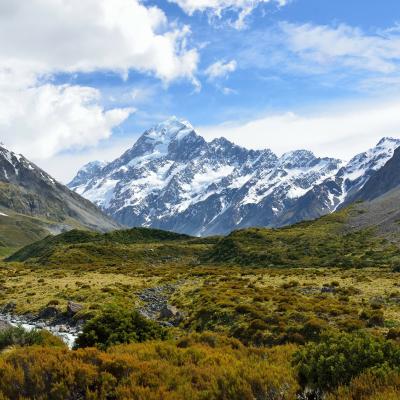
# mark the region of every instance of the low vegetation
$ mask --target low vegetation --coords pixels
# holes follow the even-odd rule
[[[257,398],[267,398],[273,400],[289,400],[294,398],[298,388],[294,372],[290,367],[289,359],[295,349],[291,346],[271,350],[247,348],[237,341],[215,335],[205,334],[191,336],[175,342],[150,342],[143,344],[126,345],[112,348],[106,353],[93,349],[86,349],[75,351],[37,348],[21,351],[17,350],[0,359],[0,395],[4,399],[31,398],[40,399],[96,399],[179,400],[214,399],[251,400]]]
[[[396,372],[400,372],[400,347],[396,344],[384,339],[379,339],[368,335],[340,334],[323,337],[319,343],[310,343],[296,353],[294,357],[294,362],[298,369],[299,379],[303,386],[324,391],[336,388],[343,385],[348,385],[353,379],[366,371],[379,375],[384,376],[390,371],[397,370]]]
[[[75,350],[56,348],[51,344],[23,341],[8,344],[0,359],[0,399],[15,399],[17,395],[29,399],[263,399],[302,399],[308,398],[387,400],[400,398],[400,317],[399,248],[369,230],[352,232],[345,223],[349,210],[317,220],[282,229],[248,229],[235,232],[225,238],[216,237],[201,239],[154,230],[134,229],[105,234],[74,231],[55,237],[48,237],[21,250],[0,265],[0,307],[15,304],[14,312],[36,314],[50,306],[65,314],[70,300],[82,306],[72,321],[86,321]],[[159,308],[152,308],[153,304],[173,307],[180,318],[158,317]]]
[[[253,228],[236,231],[220,240],[210,253],[205,254],[204,260],[211,262],[235,265],[265,267],[326,267],[361,268],[375,266],[391,266],[397,263],[400,258],[399,248],[385,239],[377,236],[373,228],[354,231],[349,230],[346,223],[352,209],[347,209],[340,212],[328,215],[315,221],[300,223],[289,227],[278,229]]]
[[[157,323],[147,319],[136,311],[130,311],[122,307],[108,306],[98,315],[85,324],[83,331],[76,340],[75,348],[93,347],[97,347],[101,349],[106,349],[111,346],[115,345],[142,342],[159,339],[166,339],[168,335],[166,330],[161,327]]]

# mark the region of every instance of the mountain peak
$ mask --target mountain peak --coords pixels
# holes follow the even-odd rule
[[[149,130],[145,132],[144,136],[148,139],[155,140],[178,140],[182,139],[189,134],[195,131],[193,127],[187,120],[179,119],[174,116],[158,124]]]
[[[316,159],[315,155],[311,151],[305,150],[294,150],[296,151],[291,151],[283,154],[279,160],[281,164],[288,167],[292,166],[293,167],[303,167],[308,165],[308,164]]]
[[[91,179],[101,172],[103,168],[109,164],[104,161],[100,161],[96,160],[98,161],[93,161],[86,164],[79,170],[77,174],[74,178],[69,184],[70,188],[73,188],[75,191],[78,187],[89,179]]]
[[[378,143],[376,146],[377,147],[383,147],[387,145],[393,146],[391,145],[396,144],[400,145],[400,139],[391,137],[383,137]]]
[[[97,161],[93,161],[86,164],[81,168],[81,170],[88,171],[92,170],[94,168],[102,168],[107,165],[107,162],[105,161],[95,160]]]

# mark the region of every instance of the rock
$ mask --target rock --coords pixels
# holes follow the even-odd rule
[[[12,301],[4,305],[1,311],[3,312],[1,313],[6,313],[6,314],[14,312],[16,308],[16,303]]]
[[[336,292],[336,288],[331,286],[324,286],[323,288],[322,286],[321,293],[334,293]]]
[[[163,319],[175,319],[182,316],[181,315],[180,311],[175,307],[167,304],[161,309],[160,314],[160,318]]]
[[[75,315],[81,311],[83,310],[84,306],[78,303],[77,303],[70,301],[69,301],[67,305],[67,312],[70,316],[74,316]]]
[[[385,303],[385,298],[381,296],[375,296],[370,299],[370,304],[372,308],[377,309],[382,307]]]
[[[39,312],[38,317],[40,319],[49,319],[57,317],[60,313],[60,311],[55,307],[53,306],[49,306],[44,308]]]
[[[23,316],[24,320],[29,321],[34,320],[36,317],[36,315],[32,313],[28,312],[27,314],[26,312]]]
[[[5,330],[11,327],[11,325],[7,322],[0,320],[0,332]]]
[[[61,325],[58,327],[58,331],[61,333],[69,333],[70,330],[67,325]]]

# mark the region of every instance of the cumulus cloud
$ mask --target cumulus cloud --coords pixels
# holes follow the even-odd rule
[[[333,156],[344,159],[349,159],[358,152],[364,151],[369,147],[373,146],[384,136],[400,137],[400,98],[384,104],[379,100],[372,104],[357,104],[347,105],[345,110],[332,110],[328,113],[320,111],[319,115],[303,115],[292,113],[286,113],[261,117],[247,122],[239,123],[233,122],[215,126],[201,126],[198,130],[205,138],[210,139],[223,136],[242,146],[258,149],[263,148],[270,148],[278,154],[297,149],[305,148],[313,151],[320,156]]]
[[[282,7],[287,4],[289,0],[169,0],[170,2],[175,3],[181,7],[187,14],[192,15],[197,11],[202,12],[209,12],[217,17],[221,17],[224,11],[233,11],[237,12],[238,16],[237,20],[234,22],[234,26],[238,29],[242,29],[245,25],[245,19],[259,4],[266,3],[275,3]]]
[[[158,7],[147,7],[138,0],[29,0],[2,0],[0,6],[0,69],[18,68],[23,63],[30,66],[33,71],[40,74],[58,72],[88,72],[100,69],[118,71],[125,74],[131,69],[152,73],[164,80],[170,80],[182,77],[191,78],[197,68],[198,54],[196,50],[187,48],[187,40],[190,30],[188,26],[178,27],[169,23],[165,14]]]
[[[198,60],[197,50],[187,46],[190,28],[171,23],[159,8],[146,6],[139,0],[1,0],[0,8],[0,138],[7,146],[37,160],[52,156],[64,150],[83,148],[96,145],[100,141],[110,137],[113,128],[122,123],[134,110],[129,108],[105,110],[101,105],[101,94],[97,89],[75,85],[57,85],[52,79],[58,73],[82,73],[98,71],[113,71],[125,76],[132,70],[154,75],[166,83],[181,78],[190,80],[197,84],[195,76]]]
[[[228,76],[228,75],[236,70],[237,66],[237,62],[234,60],[232,60],[228,62],[222,61],[224,60],[220,60],[210,65],[205,71],[206,77],[207,75],[210,80],[214,80],[218,78],[224,78]]]
[[[106,111],[98,104],[100,93],[95,89],[87,87],[63,85],[59,86],[47,84],[39,86],[6,92],[0,92],[0,139],[9,147],[35,160],[51,157],[63,150],[80,149],[97,144],[101,140],[109,138],[113,128],[123,122],[134,110],[130,109],[114,109]]]

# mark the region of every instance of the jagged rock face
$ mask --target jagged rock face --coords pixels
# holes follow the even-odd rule
[[[89,180],[101,171],[107,164],[106,162],[99,161],[95,161],[87,164],[83,166],[74,178],[70,183],[71,186],[76,187],[86,183]]]
[[[12,152],[0,146],[0,208],[4,211],[2,215],[8,215],[8,211],[28,216],[45,218],[47,221],[60,223],[63,231],[74,227],[86,227],[103,231],[115,229],[119,226],[88,201],[58,182],[45,172],[21,155]]]
[[[345,165],[333,176],[325,180],[320,184],[316,185],[287,210],[286,214],[283,214],[278,222],[278,225],[290,224],[304,220],[317,218],[323,215],[330,213],[359,199],[358,194],[365,191],[364,199],[368,198],[368,192],[372,191],[373,187],[368,188],[368,184],[393,157],[396,149],[400,146],[400,139],[384,138],[375,147],[363,153],[357,155]]]
[[[130,226],[142,226],[169,230],[196,235],[224,234],[238,228],[253,226],[281,226],[302,220],[315,218],[333,211],[361,189],[373,174],[383,166],[393,155],[394,150],[400,145],[400,140],[384,139],[374,148],[355,157],[348,163],[332,158],[317,158],[311,151],[301,150],[293,151],[279,157],[269,150],[249,150],[238,146],[223,138],[207,142],[199,136],[188,122],[173,118],[145,132],[132,147],[119,158],[101,168],[98,164],[89,164],[95,168],[86,166],[68,186],[96,204],[120,223]]]
[[[359,200],[365,201],[366,200],[371,201],[387,193],[392,190],[400,187],[400,148],[397,148],[394,152],[393,157],[381,168],[377,170],[365,184],[356,194],[349,198],[351,202]]]

